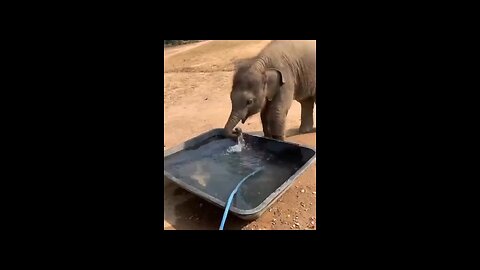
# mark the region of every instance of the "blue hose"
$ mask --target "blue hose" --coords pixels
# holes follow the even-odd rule
[[[244,178],[240,181],[236,187],[232,192],[229,197],[227,202],[223,216],[219,230],[223,230],[226,219],[234,196],[238,190],[241,184],[250,177],[254,175],[264,168],[262,167],[261,167]]]

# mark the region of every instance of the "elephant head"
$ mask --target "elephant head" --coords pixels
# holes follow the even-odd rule
[[[235,137],[236,133],[232,130],[240,121],[245,122],[247,118],[261,111],[267,101],[271,101],[280,89],[281,85],[285,83],[285,79],[281,71],[277,69],[260,68],[256,65],[243,62],[245,63],[238,64],[233,79],[233,84],[230,96],[232,107],[230,115],[224,128],[226,137]]]

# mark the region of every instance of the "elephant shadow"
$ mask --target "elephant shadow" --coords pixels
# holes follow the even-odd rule
[[[285,131],[285,137],[290,137],[294,136],[301,135],[301,134],[298,128],[290,128]],[[264,136],[264,135],[263,131],[256,131],[250,132],[246,131],[245,133],[247,133],[253,135],[260,136]],[[316,133],[316,127],[314,127],[313,130],[305,134],[313,133]]]

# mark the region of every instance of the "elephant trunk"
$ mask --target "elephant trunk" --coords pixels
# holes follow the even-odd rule
[[[233,128],[240,122],[241,118],[240,116],[232,111],[226,124],[224,128],[225,136],[230,137],[236,137],[236,136],[233,132]]]

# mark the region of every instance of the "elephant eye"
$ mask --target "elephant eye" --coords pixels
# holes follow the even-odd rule
[[[247,105],[251,105],[253,103],[253,99],[249,99],[248,101],[247,99]]]

